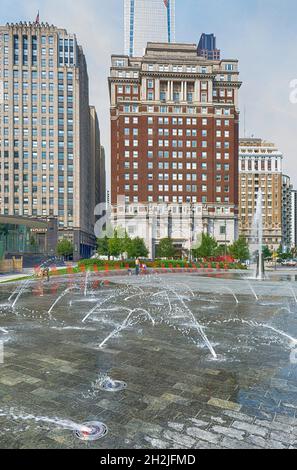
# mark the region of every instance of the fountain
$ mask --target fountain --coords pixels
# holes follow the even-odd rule
[[[100,374],[99,377],[93,385],[94,390],[95,389],[99,389],[108,392],[118,392],[126,389],[127,388],[127,384],[125,382],[117,380],[114,380],[111,378],[106,374]]]
[[[125,308],[124,310],[128,310],[129,312],[128,316],[126,318],[121,325],[120,325],[111,333],[105,338],[99,346],[100,349],[113,337],[115,336],[123,330],[127,328],[133,324],[131,319],[133,314],[136,312],[141,312],[141,316],[146,315],[152,323],[154,327],[155,323],[154,319],[151,316],[146,310],[139,308],[133,309],[133,310]]]
[[[83,430],[79,429],[74,431],[74,436],[83,441],[95,441],[105,437],[108,432],[108,428],[107,427],[104,423],[97,422],[93,421],[95,422],[88,422],[83,424],[83,425],[86,429],[87,430]]]
[[[16,290],[9,299],[12,300],[12,297],[16,294],[17,294],[15,299],[13,303],[12,304],[12,309],[14,309],[19,299],[25,290],[28,285],[29,285],[30,281],[31,280],[27,280],[22,283],[20,288],[18,292]]]
[[[262,210],[263,196],[261,188],[259,188],[257,198],[256,210],[254,218],[253,229],[253,237],[257,248],[256,253],[257,262],[256,275],[255,274],[256,279],[262,281],[265,277],[265,271],[263,253],[263,219]]]

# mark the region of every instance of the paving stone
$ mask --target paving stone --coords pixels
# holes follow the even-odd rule
[[[286,445],[276,441],[270,440],[265,439],[259,436],[255,436],[251,435],[247,438],[247,442],[249,442],[254,445],[260,448],[267,449],[287,449]]]
[[[199,427],[205,427],[209,426],[209,423],[205,421],[200,420],[195,418],[193,418],[189,420],[196,426]]]
[[[244,442],[243,442],[225,437],[220,443],[220,446],[224,447],[228,449],[234,449],[232,450],[241,449],[258,449],[258,447],[250,443]]]
[[[229,437],[233,439],[237,439],[241,441],[244,440],[245,434],[245,432],[243,431],[239,431],[234,429],[221,426],[215,426],[210,429],[215,432]]]
[[[227,416],[236,420],[240,420],[250,423],[252,423],[254,420],[255,419],[245,414],[231,411],[229,410],[223,412]]]
[[[289,425],[297,427],[297,419],[287,416],[281,415],[277,415],[275,419],[276,422],[280,422],[282,423],[289,424]]]
[[[181,434],[179,434],[175,432],[169,431],[165,431],[163,435],[164,438],[170,441],[174,441],[177,444],[183,447],[189,448],[193,447],[195,443],[195,439],[192,438],[192,437]]]
[[[294,431],[294,428],[291,426],[287,424],[281,423],[279,423],[275,421],[272,422],[268,421],[264,421],[256,419],[254,424],[256,425],[263,426],[271,430],[275,430],[282,431],[288,433],[290,433]]]
[[[212,398],[208,401],[208,405],[209,405],[220,408],[227,409],[235,411],[240,411],[241,407],[241,405],[234,403],[230,401],[223,400],[216,398]]]
[[[297,440],[296,436],[285,433],[273,431],[270,436],[272,440],[278,441],[288,445],[291,444],[295,444],[295,440],[296,442]]]
[[[184,426],[183,424],[175,423],[168,423],[168,427],[174,430],[181,432],[183,430]]]
[[[195,427],[191,427],[186,429],[187,434],[194,438],[199,439],[216,444],[219,443],[220,439],[220,436],[216,436],[218,435],[212,433]]]
[[[170,448],[170,444],[167,442],[163,440],[158,439],[149,437],[150,436],[146,436],[145,439],[153,448],[160,449],[165,449]]]
[[[266,428],[239,421],[235,421],[232,425],[232,427],[245,431],[251,434],[255,434],[263,437],[267,436],[268,432],[268,431]]]

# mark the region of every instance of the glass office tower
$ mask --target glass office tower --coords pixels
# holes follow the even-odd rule
[[[124,0],[125,32],[125,54],[134,57],[144,56],[146,46],[148,42],[175,42],[175,0]]]

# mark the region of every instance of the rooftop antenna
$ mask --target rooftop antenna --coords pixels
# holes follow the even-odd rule
[[[244,106],[244,138],[246,138],[246,106]]]

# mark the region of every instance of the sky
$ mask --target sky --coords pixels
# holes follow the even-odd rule
[[[275,142],[284,154],[284,171],[291,176],[293,184],[297,189],[297,103],[290,102],[290,82],[297,78],[297,28],[296,24],[297,4],[296,0],[224,0],[176,0],[176,42],[198,43],[201,33],[215,33],[217,37],[217,45],[222,51],[222,57],[227,59],[235,58],[239,59],[240,77],[243,83],[240,93],[241,127],[242,138],[246,128],[246,137],[254,136]],[[96,107],[99,116],[102,142],[106,149],[108,157],[110,146],[108,77],[111,53],[123,53],[124,45],[124,33],[123,0],[0,0],[0,23],[26,21],[34,21],[40,9],[40,20],[66,29],[77,34],[78,41],[83,47],[87,60],[90,83],[90,100]],[[244,108],[246,117],[244,127]]]

